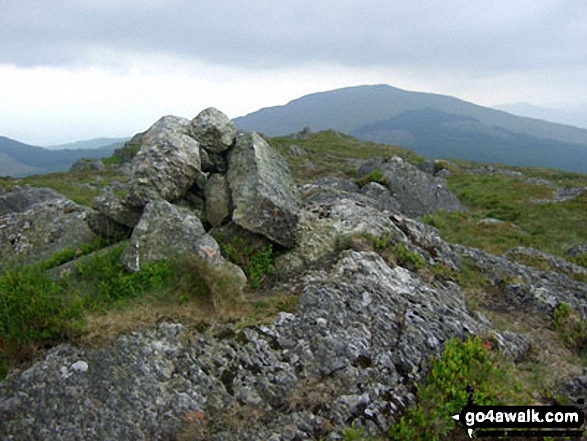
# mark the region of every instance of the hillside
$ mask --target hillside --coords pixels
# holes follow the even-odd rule
[[[13,265],[0,271],[0,375],[0,439],[160,439],[233,441],[297,439],[388,440],[423,439],[469,439],[467,432],[450,418],[468,401],[467,386],[474,386],[477,404],[522,405],[574,404],[585,394],[587,342],[587,175],[556,170],[428,159],[402,147],[364,141],[333,131],[266,138],[237,132],[224,114],[207,109],[199,120],[165,116],[139,137],[144,153],[135,157],[130,177],[111,164],[106,170],[0,179],[0,266]],[[187,127],[195,127],[193,138],[185,135]]]
[[[292,101],[284,106],[265,108],[234,120],[237,126],[245,130],[256,130],[269,136],[284,135],[309,127],[315,130],[333,129],[355,136],[360,139],[392,144],[400,144],[422,154],[436,157],[498,162],[513,165],[539,166],[559,168],[571,171],[587,172],[587,130],[533,119],[515,116],[505,112],[480,106],[447,96],[407,91],[383,85],[353,87],[308,95]]]
[[[46,148],[52,150],[80,149],[105,149],[103,148],[112,149],[120,147],[131,138],[129,137],[131,136],[123,138],[99,138],[88,140],[79,141],[63,144],[47,146]]]
[[[81,158],[101,158],[110,156],[115,149],[120,146],[118,143],[99,148],[52,150],[46,148],[25,144],[9,138],[0,136],[0,154],[5,160],[0,163],[0,176],[7,176],[20,177],[34,174],[38,174],[67,171],[75,161]]]

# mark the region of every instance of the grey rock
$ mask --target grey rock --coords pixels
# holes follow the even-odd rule
[[[166,115],[155,122],[148,130],[141,134],[136,135],[137,141],[140,141],[140,145],[150,145],[176,137],[179,137],[185,135],[191,136],[192,134],[190,121],[187,118],[179,117],[172,115]]]
[[[225,176],[218,174],[212,174],[207,182],[205,190],[205,195],[206,213],[207,219],[213,227],[217,227],[229,221],[232,213],[232,207],[228,185]]]
[[[308,154],[308,152],[307,151],[296,144],[292,144],[289,148],[289,153],[293,156],[307,156]]]
[[[81,172],[86,170],[90,170],[101,171],[105,169],[105,167],[101,159],[91,158],[82,158],[73,163],[70,169],[70,172]]]
[[[134,227],[138,222],[142,213],[142,207],[136,207],[129,204],[126,198],[116,196],[110,191],[106,190],[99,196],[94,199],[93,203],[95,210],[115,222],[130,228]],[[91,220],[92,226],[101,234],[106,233],[114,226],[101,218],[97,217]]]
[[[407,239],[404,243],[409,249],[422,257],[431,264],[441,263],[447,266],[454,271],[460,271],[462,267],[460,254],[452,246],[441,239],[439,231],[433,227],[403,216],[393,215],[391,218],[397,228],[405,235]]]
[[[434,176],[436,171],[436,168],[435,161],[431,159],[425,159],[425,160],[417,164],[416,167],[420,170],[430,175]]]
[[[207,150],[214,153],[220,153],[229,149],[233,143],[237,133],[234,123],[223,113],[215,108],[211,107],[202,111],[192,120],[191,125],[192,131],[196,140]]]
[[[505,255],[508,259],[514,261],[521,260],[528,259],[536,261],[543,266],[546,266],[549,270],[564,274],[570,277],[578,276],[582,276],[587,279],[587,268],[574,264],[564,259],[532,248],[524,247],[517,247],[507,251]]]
[[[250,231],[263,235],[273,241],[286,247],[293,247],[296,242],[296,230],[300,215],[296,194],[296,190],[287,164],[283,157],[272,148],[257,133],[248,133],[238,138],[235,146],[229,156],[229,166],[227,177],[234,207],[232,218],[235,223]]]
[[[0,217],[0,268],[5,269],[13,265],[19,265],[35,263],[48,259],[56,252],[92,242],[97,236],[91,231],[86,222],[86,218],[91,211],[89,208],[81,206],[61,196],[60,198],[48,200],[34,204],[27,211],[10,213]]]
[[[572,405],[580,407],[584,410],[586,409],[587,395],[587,373],[584,371],[582,375],[575,376],[565,383],[559,386],[556,394],[559,398],[557,404]]]
[[[139,222],[134,229],[131,237],[122,258],[124,264],[129,271],[139,271],[143,264],[186,254],[198,256],[213,265],[220,265],[224,263],[218,245],[214,239],[206,233],[199,219],[193,214],[187,210],[173,205],[162,199],[148,203]]]
[[[86,217],[86,221],[91,230],[96,234],[104,238],[121,240],[129,236],[131,227],[117,222],[102,213],[95,211],[90,211]]]
[[[497,341],[500,349],[505,356],[511,358],[516,363],[523,362],[528,356],[532,348],[532,344],[529,338],[509,331],[506,331],[501,334],[494,332],[494,337]]]
[[[401,212],[401,203],[391,195],[391,193],[388,188],[378,183],[374,182],[370,182],[365,185],[361,188],[361,194],[362,194],[378,202],[381,210],[386,210],[392,213],[397,213]]]
[[[306,265],[312,265],[339,252],[346,247],[350,239],[354,237],[369,236],[378,238],[389,237],[390,243],[406,243],[407,239],[404,233],[395,226],[388,213],[381,210],[377,201],[357,193],[338,190],[334,187],[311,184],[302,187],[303,208],[302,215],[298,229],[298,246],[295,250],[295,256],[305,262]]]
[[[307,139],[314,133],[310,127],[305,127],[300,131],[290,135],[291,138],[296,139]]]
[[[477,225],[503,225],[507,223],[505,221],[493,218],[482,218],[484,219],[480,219],[477,223]]]
[[[360,167],[358,171],[358,178],[363,177],[376,170],[380,170],[383,174],[386,184],[391,192],[392,196],[400,202],[402,207],[402,213],[412,217],[420,216],[440,210],[451,211],[466,211],[466,209],[447,187],[445,181],[425,173],[398,157],[395,156],[387,159],[376,158]]]
[[[529,308],[541,315],[546,319],[551,319],[553,310],[562,302],[566,302],[581,313],[582,317],[587,317],[587,283],[583,283],[570,279],[567,275],[556,272],[541,270],[510,261],[505,256],[495,256],[474,248],[469,248],[459,245],[450,245],[454,252],[458,254],[487,278],[497,289],[499,296],[493,300],[498,303],[490,306],[518,312],[522,308]]]
[[[484,166],[477,168],[468,169],[467,172],[470,174],[500,174],[505,176],[518,177],[523,177],[523,173],[516,171],[500,168],[487,165],[489,166]]]
[[[60,199],[64,197],[51,189],[47,188],[38,188],[27,186],[24,187],[14,186],[10,191],[0,194],[0,216],[10,213],[17,212],[23,212],[29,209],[35,204],[54,199]]]
[[[336,177],[323,177],[311,183],[314,185],[320,187],[327,187],[351,193],[357,193],[360,191],[360,187],[353,180]]]
[[[565,251],[565,256],[574,257],[576,257],[583,254],[587,254],[587,243],[583,243],[574,246]]]
[[[313,439],[341,439],[343,430],[353,423],[382,437],[405,408],[415,402],[414,386],[424,378],[426,361],[440,353],[446,340],[453,337],[459,338],[485,330],[467,311],[463,296],[455,285],[429,287],[416,275],[400,267],[390,269],[376,253],[344,252],[330,271],[310,271],[297,282],[302,294],[295,314],[283,313],[272,324],[236,329],[230,325],[218,325],[204,334],[190,331],[180,324],[162,323],[155,329],[144,330],[119,337],[113,345],[100,349],[63,345],[51,350],[46,357],[25,370],[14,369],[0,385],[0,438],[19,440],[40,439],[66,440],[73,439],[174,439],[185,429],[190,415],[205,415],[205,420],[226,422],[203,427],[214,440]],[[204,422],[198,420],[191,424],[194,435]]]
[[[201,166],[198,143],[188,135],[190,129],[189,120],[171,116],[166,116],[157,121],[143,136],[141,148],[131,163],[132,174],[129,194],[127,200],[129,206],[142,207],[153,199],[162,198],[169,201],[177,200],[187,191],[201,171]]]
[[[445,179],[452,175],[454,173],[448,169],[440,169],[435,175],[436,177]]]

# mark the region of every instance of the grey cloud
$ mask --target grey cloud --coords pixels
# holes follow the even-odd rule
[[[478,2],[452,0],[440,2],[422,0],[404,1],[298,0],[291,2],[265,0],[161,1],[157,0],[129,1],[65,0],[60,2],[0,0],[0,42],[0,62],[26,66],[42,64],[64,65],[83,62],[89,51],[101,48],[138,53],[167,53],[196,58],[215,63],[252,67],[289,67],[308,62],[336,62],[347,65],[404,65],[433,68],[449,67],[488,71],[492,70],[536,68],[547,66],[587,64],[587,4],[582,0],[538,0]]]

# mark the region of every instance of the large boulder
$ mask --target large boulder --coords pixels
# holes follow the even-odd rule
[[[197,115],[191,122],[191,126],[195,139],[208,151],[214,153],[221,153],[229,149],[232,145],[236,136],[237,132],[235,125],[224,113],[215,108],[211,107],[204,110]]]
[[[131,272],[139,271],[144,264],[170,258],[193,257],[205,261],[212,272],[215,267],[224,270],[222,277],[227,275],[226,270],[230,272],[232,277],[241,285],[246,284],[246,279],[241,269],[223,259],[217,243],[205,230],[200,220],[189,210],[175,206],[164,200],[159,199],[151,202],[146,206],[140,221],[135,228],[122,257],[123,264]],[[212,274],[203,274],[204,277],[215,276]]]
[[[262,235],[277,243],[286,247],[293,247],[296,242],[296,229],[300,216],[295,187],[287,164],[284,158],[272,148],[257,133],[247,133],[237,138],[236,145],[229,153],[229,166],[227,177],[234,207],[232,221],[248,230]]]
[[[155,123],[143,136],[141,148],[133,160],[131,166],[132,174],[130,182],[130,190],[127,201],[130,206],[141,207],[153,199],[162,198],[169,201],[179,199],[189,188],[201,172],[201,165],[198,142],[190,137],[190,123],[188,119],[171,116],[165,116]]]
[[[37,203],[53,199],[59,199],[63,197],[52,189],[46,188],[36,188],[28,186],[28,185],[24,187],[16,186],[7,192],[0,193],[0,216],[10,213],[17,212],[23,212],[27,210],[32,206]]]
[[[92,242],[97,236],[91,231],[86,222],[86,218],[92,212],[89,208],[81,206],[62,196],[58,195],[58,197],[40,202],[33,205],[26,211],[10,213],[0,217],[0,269],[5,269],[14,265],[30,264],[40,262],[49,258],[56,252]]]
[[[95,209],[101,214],[115,222],[130,228],[134,227],[138,222],[142,213],[142,208],[130,205],[124,197],[120,197],[107,190],[103,192],[100,196],[94,198],[93,204]],[[102,221],[96,219],[96,225]]]
[[[378,170],[383,175],[382,179],[391,192],[392,196],[400,202],[402,209],[402,213],[411,217],[415,217],[441,210],[450,211],[463,211],[467,210],[447,187],[446,183],[443,179],[435,177],[419,169],[397,156],[385,159],[377,158],[367,162],[359,168],[357,173],[359,178],[363,178]]]

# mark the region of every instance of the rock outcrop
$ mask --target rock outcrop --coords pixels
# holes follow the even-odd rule
[[[70,169],[70,172],[82,172],[86,170],[95,170],[100,171],[106,169],[101,159],[89,158],[82,158],[73,163]]]
[[[446,182],[442,179],[425,172],[410,164],[399,157],[395,156],[387,159],[378,158],[368,161],[358,169],[357,174],[359,178],[365,177],[376,171],[382,173],[382,178],[394,198],[400,202],[402,213],[411,217],[415,217],[441,210],[450,211],[468,211],[447,187]]]
[[[50,258],[55,252],[92,242],[97,237],[88,226],[86,220],[91,210],[75,203],[58,194],[53,193],[51,198],[33,204],[24,211],[10,213],[0,217],[0,269],[43,261]],[[40,192],[42,198],[46,197],[51,192]]]
[[[180,324],[163,323],[156,329],[137,332],[120,338],[110,347],[103,349],[86,349],[64,345],[52,350],[45,359],[25,371],[14,370],[0,386],[0,436],[21,439],[124,439],[131,440],[175,438],[179,432],[192,433],[195,439],[206,434],[216,440],[339,439],[343,429],[354,423],[381,435],[404,408],[414,402],[414,384],[426,375],[421,363],[440,352],[446,339],[481,332],[484,326],[468,313],[461,293],[455,284],[428,286],[418,277],[401,267],[391,268],[374,252],[343,252],[330,271],[309,271],[296,285],[303,291],[295,314],[283,313],[270,325],[238,330],[229,325],[202,334],[192,333]],[[240,413],[242,417],[235,420],[227,417]]]
[[[49,200],[62,198],[63,197],[53,190],[46,188],[38,188],[27,186],[24,187],[16,186],[7,192],[0,193],[0,217],[10,213],[17,213],[26,211],[35,204]]]

